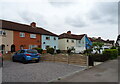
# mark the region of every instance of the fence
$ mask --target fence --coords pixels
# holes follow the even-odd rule
[[[48,61],[57,62],[61,62],[69,64],[74,64],[78,65],[87,66],[88,62],[88,60],[87,56],[84,56],[80,54],[70,54],[72,55],[64,54],[58,54],[54,55],[48,54],[44,54],[43,56],[42,54],[41,60],[44,61]]]
[[[74,64],[78,65],[87,66],[88,62],[88,60],[87,56],[84,56],[80,54],[70,54],[72,55],[64,54],[57,54],[53,55],[49,54],[42,54],[41,59],[41,61],[46,61],[57,62],[61,62],[69,64]],[[4,54],[3,57],[4,60],[11,60],[11,58],[12,54]]]

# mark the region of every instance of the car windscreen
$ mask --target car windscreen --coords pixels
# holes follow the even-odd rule
[[[37,50],[28,50],[25,52],[30,53],[35,53],[33,54],[38,53]]]

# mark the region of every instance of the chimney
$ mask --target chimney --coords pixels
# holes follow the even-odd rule
[[[109,41],[109,39],[106,40]]]
[[[98,37],[99,40],[101,40],[101,37]]]
[[[33,22],[29,25],[34,28],[36,27],[36,23],[34,22]]]
[[[67,31],[67,34],[71,34],[71,31]]]

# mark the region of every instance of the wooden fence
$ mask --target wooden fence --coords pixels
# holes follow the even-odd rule
[[[64,54],[58,54],[54,55],[48,54],[44,54],[43,56],[42,54],[41,60],[44,61],[48,61],[57,62],[61,62],[69,64],[74,64],[78,65],[87,66],[88,62],[88,60],[87,56],[84,56],[80,54],[70,54],[72,55]]]
[[[87,66],[88,62],[88,60],[87,56],[84,56],[80,54],[70,54],[72,55],[64,54],[57,54],[53,55],[49,54],[42,54],[41,59],[41,61],[46,61],[57,62],[61,62],[69,64],[74,64],[78,65]],[[3,56],[3,60],[11,60],[11,56],[14,54],[4,54]]]

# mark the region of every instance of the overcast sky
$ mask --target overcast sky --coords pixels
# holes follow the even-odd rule
[[[28,24],[28,25],[33,21],[37,23],[37,26],[41,27],[59,35],[60,34],[64,33],[70,30],[73,34],[86,34],[90,37],[101,37],[104,39],[111,39],[116,40],[118,33],[118,0],[105,0],[108,2],[100,2],[93,0],[70,0],[61,0],[61,2],[57,0],[0,0],[0,10],[2,10],[0,14],[0,19],[8,20],[9,21],[18,22],[24,24]]]

